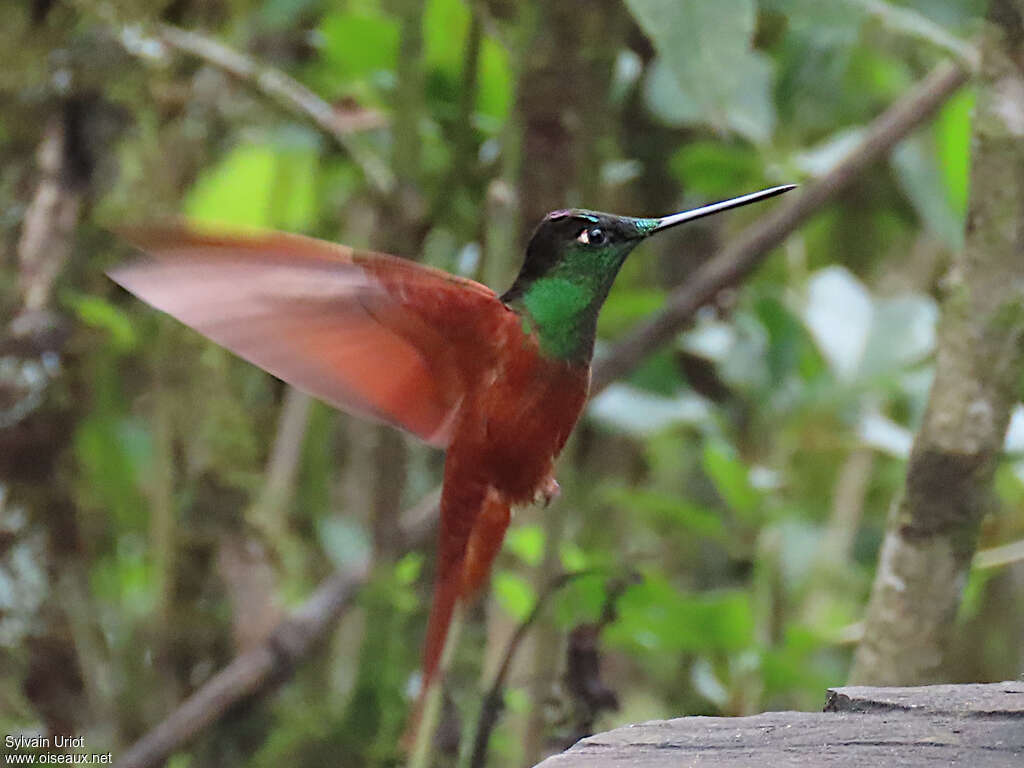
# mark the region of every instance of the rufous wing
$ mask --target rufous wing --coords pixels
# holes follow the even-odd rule
[[[200,233],[184,227],[125,231],[125,237],[146,253],[146,257],[110,270],[109,276],[132,293],[279,378],[343,410],[403,428],[435,446],[447,447],[460,404],[487,359],[487,329],[506,308],[491,290],[478,283],[396,257],[362,252],[316,239],[280,233],[229,235]]]

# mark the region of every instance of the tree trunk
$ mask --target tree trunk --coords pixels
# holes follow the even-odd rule
[[[944,305],[935,379],[926,413],[911,453],[903,495],[893,507],[867,612],[864,638],[858,647],[850,677],[852,684],[907,685],[938,681],[943,675],[943,661],[976,544],[980,522],[993,503],[992,481],[1013,404],[1017,401],[1022,367],[1022,333],[1024,329],[1024,140],[1024,0],[993,0],[988,16],[992,23],[984,49],[974,127],[970,206],[964,252],[955,258]]]

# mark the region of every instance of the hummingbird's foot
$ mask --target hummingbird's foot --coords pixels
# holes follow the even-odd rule
[[[535,502],[542,502],[546,508],[549,504],[560,495],[560,487],[556,479],[552,476],[547,479],[538,492],[535,498]]]

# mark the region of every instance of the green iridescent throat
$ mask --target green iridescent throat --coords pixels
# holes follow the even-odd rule
[[[599,307],[595,308],[595,294],[591,286],[564,278],[552,276],[539,279],[528,288],[522,299],[524,314],[524,329],[537,335],[541,351],[544,355],[561,359],[589,359],[587,338],[592,349],[593,333],[587,333],[592,324],[596,333],[596,318]]]
[[[523,314],[524,328],[537,335],[542,355],[575,362],[589,363],[593,350],[598,313],[624,260],[637,242],[633,241],[596,248],[581,245],[568,247],[557,263],[546,273],[524,287],[520,296],[512,302],[513,307]]]

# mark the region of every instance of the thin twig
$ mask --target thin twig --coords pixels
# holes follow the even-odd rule
[[[74,153],[82,150],[71,145],[76,141],[71,131],[77,129],[71,121],[82,121],[81,111],[69,98],[59,112],[51,117],[44,130],[38,154],[40,180],[32,200],[26,210],[17,249],[19,286],[21,290],[23,313],[43,310],[50,305],[55,280],[70,258],[74,231],[78,222],[85,183],[75,183]]]
[[[987,569],[996,568],[1017,563],[1024,561],[1024,540],[1019,540],[1014,542],[981,550],[976,553],[971,566],[976,569]]]
[[[973,72],[977,71],[980,65],[980,52],[977,46],[950,33],[946,28],[913,9],[895,5],[885,0],[846,0],[854,6],[858,6],[875,18],[885,27],[896,33],[908,35],[925,41],[945,51]]]
[[[903,99],[893,105],[867,127],[859,144],[826,175],[788,196],[784,202],[745,231],[703,266],[684,284],[670,293],[665,308],[650,321],[628,335],[594,365],[591,392],[597,394],[612,382],[628,374],[650,353],[669,340],[686,325],[699,308],[712,300],[722,289],[738,284],[777,246],[800,225],[834,199],[871,165],[882,158],[908,134],[928,120],[938,109],[969,77],[963,68],[947,62],[937,67]]]
[[[995,569],[1024,562],[1024,539],[1013,542],[977,551],[974,556],[971,567],[975,570]],[[858,645],[864,637],[865,625],[865,620],[860,620],[846,626],[838,632],[833,642],[838,645]]]
[[[299,468],[303,444],[308,426],[311,396],[288,385],[279,412],[276,433],[264,474],[265,480],[261,494],[251,509],[247,511],[246,517],[257,524],[267,539],[273,540],[286,535],[283,524],[285,508],[294,491],[295,479]]]
[[[427,768],[431,763],[435,738],[442,719],[444,690],[443,681],[447,676],[465,624],[466,613],[464,603],[460,600],[454,608],[435,677],[427,684],[427,688],[422,694],[422,708],[419,713],[414,713],[411,722],[412,728],[402,740],[408,739],[411,746],[411,751],[405,768]]]
[[[0,430],[11,443],[9,451],[6,444],[0,445],[0,453],[21,454],[26,448],[18,443],[18,431],[10,429],[22,422],[44,402],[49,384],[58,371],[59,353],[67,334],[59,330],[61,323],[51,308],[56,280],[70,261],[75,231],[81,214],[83,197],[88,187],[91,162],[77,137],[86,133],[82,125],[83,111],[73,99],[66,99],[44,125],[37,154],[38,184],[25,212],[17,248],[17,278],[22,304],[13,320],[0,330],[0,346],[5,365],[0,373],[6,396],[0,404]]]
[[[483,699],[476,727],[470,764],[471,768],[481,768],[485,764],[489,739],[501,710],[505,685],[512,663],[521,644],[531,628],[540,616],[549,598],[573,580],[594,573],[593,568],[576,571],[560,573],[550,580],[538,596],[532,609],[516,628],[507,645],[500,665],[495,674],[493,682]]]
[[[395,177],[384,162],[353,139],[352,134],[358,131],[381,127],[382,118],[374,112],[358,119],[345,115],[304,85],[278,69],[267,65],[199,32],[161,23],[155,27],[156,36],[160,43],[175,50],[194,56],[243,82],[292,111],[305,117],[334,140],[362,170],[370,186],[380,194],[390,193],[395,185]],[[118,39],[129,53],[147,58],[153,58],[153,48],[135,26],[122,29]]]

